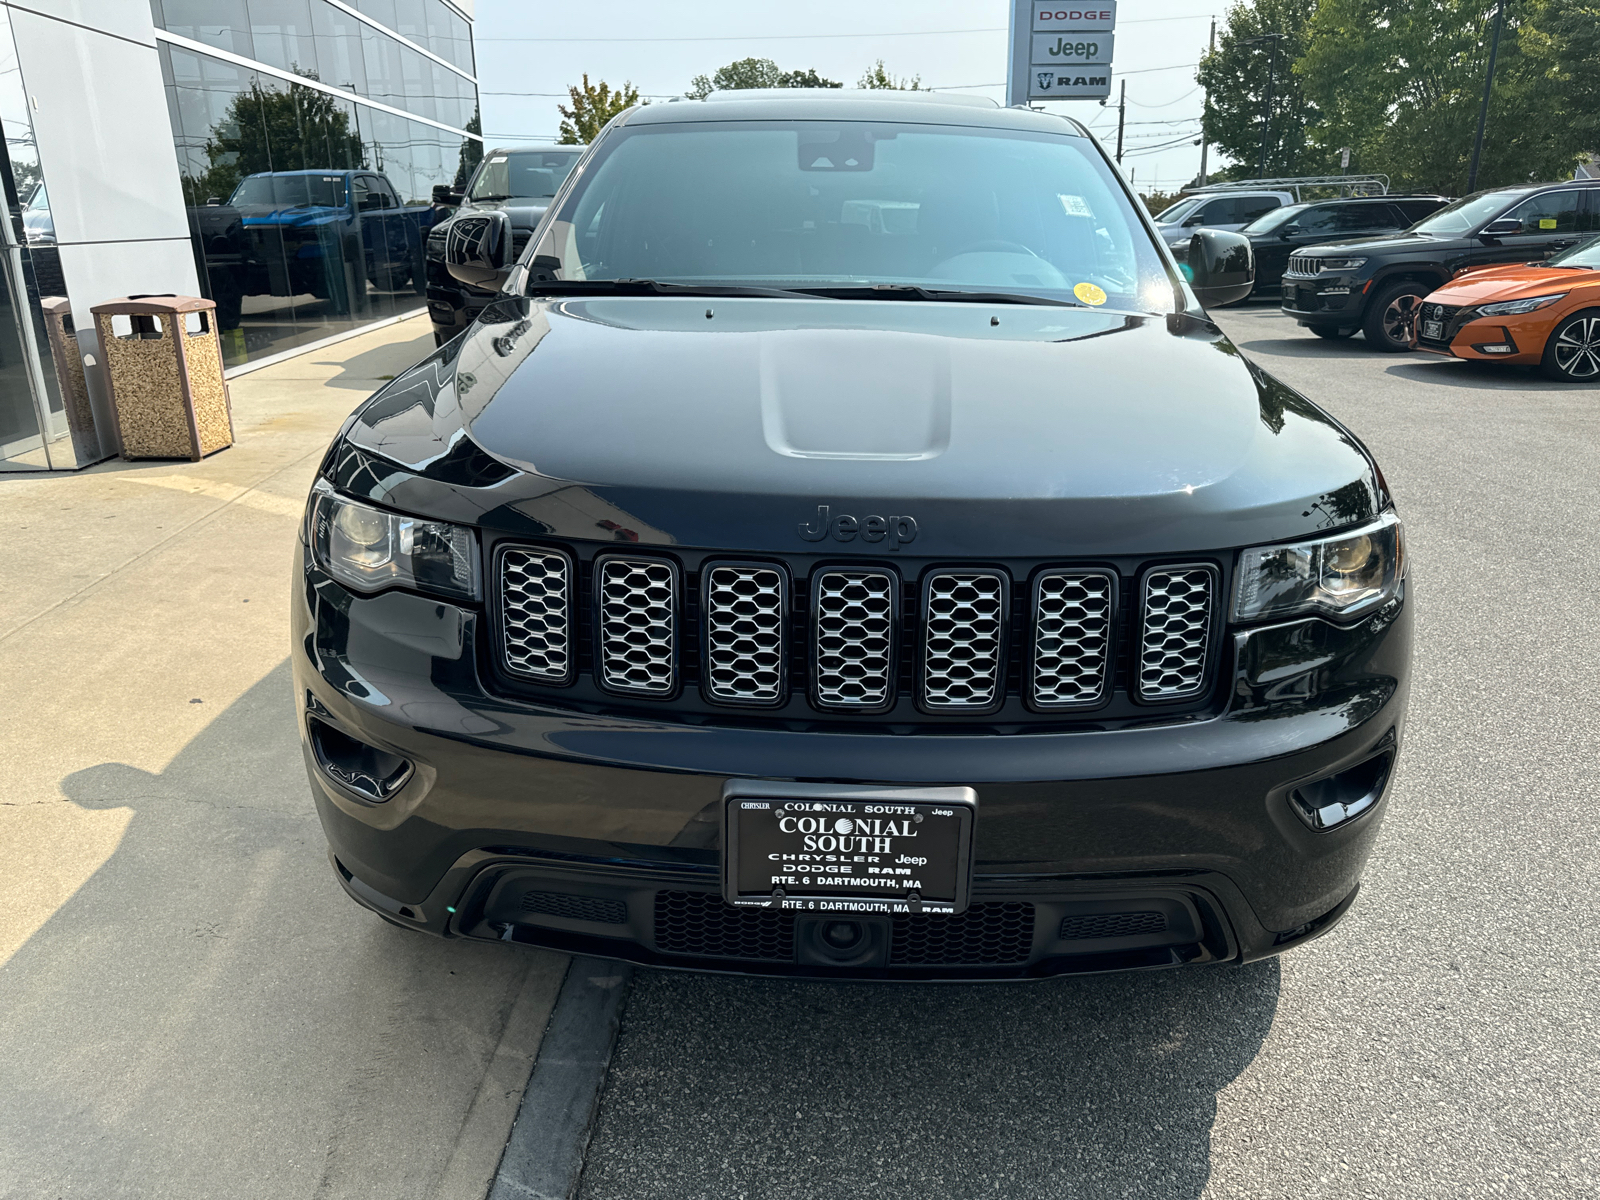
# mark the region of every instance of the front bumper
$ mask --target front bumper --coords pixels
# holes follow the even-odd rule
[[[586,713],[494,695],[480,666],[487,623],[474,611],[400,592],[360,599],[305,564],[302,550],[293,605],[293,662],[304,739],[310,717],[413,763],[410,776],[390,800],[375,804],[340,784],[306,747],[311,788],[341,882],[354,899],[398,923],[441,935],[514,941],[659,965],[759,973],[916,979],[1026,978],[1075,972],[1256,959],[1321,934],[1350,906],[1386,803],[1326,832],[1312,832],[1287,799],[1295,787],[1399,750],[1407,695],[1412,621],[1404,597],[1349,631],[1313,619],[1233,635],[1229,706],[1215,719],[1119,730],[948,736],[790,730],[757,723],[714,725]],[[971,785],[979,795],[973,906],[964,917],[884,917],[887,956],[872,968],[808,965],[792,917],[722,905],[719,885],[722,788],[731,777],[841,783]]]
[[[1414,345],[1417,350],[1473,361],[1494,361],[1522,365],[1536,365],[1541,361],[1548,334],[1556,323],[1544,312],[1500,317],[1477,317],[1467,310],[1443,322],[1443,336],[1438,338],[1423,337],[1427,325],[1420,320]]]
[[[1302,325],[1319,325],[1347,328],[1361,324],[1366,294],[1370,287],[1348,278],[1329,275],[1307,276],[1286,274],[1278,281],[1281,292],[1281,310]]]

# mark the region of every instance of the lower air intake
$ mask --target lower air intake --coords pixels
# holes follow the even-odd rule
[[[794,917],[765,910],[737,908],[725,904],[718,893],[660,891],[655,898],[655,944],[662,953],[772,961],[792,961],[794,957]]]
[[[621,925],[627,922],[627,908],[624,902],[612,899],[539,891],[525,892],[520,905],[521,911],[589,922]]]
[[[1154,911],[1096,914],[1069,916],[1063,919],[1058,935],[1061,940],[1077,940],[1124,937],[1163,932],[1168,929],[1168,919],[1165,913]]]
[[[977,966],[1026,962],[1031,955],[1035,916],[1033,905],[1023,901],[974,904],[966,912],[955,915],[898,915],[893,917],[889,965],[918,965]]]

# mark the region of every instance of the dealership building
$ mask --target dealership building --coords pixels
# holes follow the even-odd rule
[[[459,186],[482,155],[469,0],[0,0],[0,123],[4,129],[5,313],[0,319],[0,471],[71,470],[116,452],[92,306],[139,293],[197,295],[213,299],[225,366],[232,374],[423,308],[425,231],[444,214],[432,201],[435,185]],[[83,361],[89,412],[72,396],[74,344]]]

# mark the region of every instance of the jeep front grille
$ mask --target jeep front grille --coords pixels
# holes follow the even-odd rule
[[[1029,686],[1034,707],[1044,709],[1091,706],[1101,703],[1109,689],[1113,650],[1112,644],[1113,578],[1104,572],[1050,571],[1039,576],[1035,584],[1035,628]]]
[[[928,577],[924,591],[924,641],[921,702],[927,709],[980,711],[994,706],[1002,698],[1004,681],[1002,643],[1007,605],[1006,581],[993,572],[944,571]]]
[[[574,663],[571,642],[570,613],[571,564],[566,555],[553,550],[512,548],[502,552],[500,563],[505,662],[509,672],[545,683],[565,683],[571,676]]]
[[[599,594],[599,671],[602,684],[613,691],[668,696],[677,686],[676,620],[677,616],[677,567],[661,559],[604,557],[597,566],[597,587]]]
[[[603,704],[593,689],[653,702],[676,701],[701,714],[743,706],[804,719],[806,711],[948,721],[1005,712],[1004,722],[1058,719],[1093,711],[1097,720],[1139,719],[1141,704],[1199,704],[1214,677],[1223,575],[1206,562],[1148,568],[1136,576],[1137,563],[1098,567],[1048,565],[1028,572],[1028,592],[1012,597],[1023,568],[905,563],[807,568],[775,561],[681,560],[661,554],[600,551],[590,567],[569,547],[506,544],[493,556],[499,668],[504,679],[520,686],[592,689],[574,699]]]
[[[769,704],[782,699],[784,678],[784,623],[786,607],[786,575],[777,568],[767,566],[722,565],[711,568],[706,575],[705,600],[706,692],[712,699],[732,703]]]
[[[1302,255],[1291,255],[1288,260],[1286,274],[1305,275],[1315,275],[1319,273],[1319,267],[1317,259]]]
[[[1213,604],[1215,572],[1205,565],[1153,569],[1146,574],[1143,589],[1143,614],[1138,671],[1138,691],[1143,700],[1170,701],[1196,696],[1204,689]]]
[[[813,592],[815,699],[820,707],[864,710],[886,707],[893,699],[897,577],[886,572],[865,570],[833,570],[820,573]]]

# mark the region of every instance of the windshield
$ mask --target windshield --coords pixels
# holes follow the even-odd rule
[[[1256,219],[1241,230],[1245,234],[1273,232],[1288,222],[1294,217],[1308,208],[1309,204],[1295,204],[1277,208]]]
[[[1171,224],[1182,220],[1204,201],[1204,197],[1191,197],[1177,202],[1157,215],[1154,220],[1162,224]]]
[[[1545,265],[1552,266],[1600,269],[1600,237],[1595,237],[1547,260]]]
[[[343,207],[345,193],[343,177],[338,175],[261,174],[248,177],[241,182],[229,200],[230,206],[281,209],[300,207]]]
[[[48,211],[48,202],[45,184],[41,181],[34,189],[25,206],[28,211]]]
[[[1515,190],[1502,189],[1475,193],[1450,204],[1412,227],[1410,232],[1443,235],[1462,234],[1480,226],[1527,193],[1527,189]]]
[[[508,152],[493,155],[486,159],[473,182],[469,195],[472,200],[511,198],[552,198],[582,153],[578,150],[564,151]]]
[[[1075,303],[1152,312],[1172,311],[1176,294],[1149,233],[1093,144],[1079,136],[886,122],[743,121],[626,127],[608,139],[534,252],[559,257],[563,280],[650,280],[692,284],[759,284],[784,288],[912,285],[941,290],[1000,290]]]

